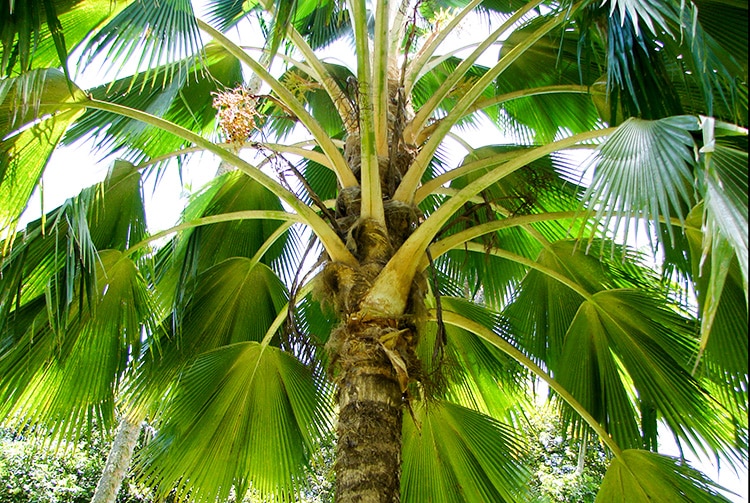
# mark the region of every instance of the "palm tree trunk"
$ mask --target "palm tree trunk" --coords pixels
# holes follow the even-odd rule
[[[141,428],[141,421],[131,419],[124,415],[116,431],[106,463],[90,503],[114,503],[123,481],[128,471]]]
[[[362,219],[359,210],[359,194],[342,191],[337,202],[336,212],[347,235],[347,243],[359,263],[358,267],[329,262],[322,273],[321,292],[335,308],[342,324],[333,331],[327,346],[331,360],[331,367],[337,385],[338,413],[336,460],[335,464],[336,480],[335,502],[340,503],[398,503],[400,499],[402,404],[415,360],[412,344],[414,328],[402,312],[380,313],[376,315],[363,304],[383,267],[393,255],[394,246],[399,246],[412,227],[411,213],[400,219],[388,218],[389,228],[372,219]],[[351,166],[359,166],[359,153],[355,148],[348,155]],[[401,220],[407,221],[406,226],[396,225]]]
[[[345,327],[341,327],[335,336],[343,339],[338,356],[340,368],[338,395],[339,416],[337,429],[338,437],[336,456],[336,503],[394,503],[400,501],[401,433],[402,423],[402,393],[393,366],[385,352],[381,340],[394,330],[372,324],[350,323]]]

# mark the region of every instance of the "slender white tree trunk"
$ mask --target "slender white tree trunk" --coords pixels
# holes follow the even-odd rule
[[[116,431],[106,463],[90,503],[114,503],[123,481],[128,471],[141,428],[141,421],[123,416]]]

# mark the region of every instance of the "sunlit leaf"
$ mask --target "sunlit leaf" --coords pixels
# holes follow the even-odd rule
[[[0,46],[0,73],[7,76],[27,72],[33,68],[52,67],[62,67],[67,75],[67,60],[69,52],[88,35],[90,31],[108,16],[112,12],[113,4],[108,0],[79,1],[28,0],[21,2],[11,2],[9,7],[6,2],[0,10],[0,24],[3,28]]]
[[[165,496],[174,488],[179,499],[189,494],[193,501],[213,501],[226,499],[234,486],[240,497],[249,486],[265,497],[277,496],[282,501],[293,500],[293,494],[299,490],[306,462],[328,425],[329,407],[324,391],[306,368],[295,359],[277,348],[264,346],[253,342],[244,342],[231,345],[203,354],[184,372],[163,423],[154,439],[140,456],[139,462],[145,479],[159,486],[158,495]]]
[[[136,407],[147,408],[160,400],[161,394],[173,384],[179,373],[199,355],[234,343],[250,341],[261,342],[275,318],[287,302],[287,290],[279,279],[266,265],[253,262],[250,258],[236,257],[221,261],[217,265],[210,267],[197,276],[179,310],[172,313],[173,318],[165,320],[164,334],[145,364],[141,367],[139,378],[128,392],[128,400]],[[278,337],[273,340],[278,344]]]
[[[597,293],[582,305],[568,330],[557,376],[560,382],[609,429],[618,444],[628,448],[640,448],[654,432],[648,430],[656,426],[643,420],[641,424],[643,439],[636,428],[634,407],[642,403],[653,406],[678,438],[695,452],[729,452],[742,446],[734,446],[736,433],[730,416],[691,375],[690,363],[697,351],[698,341],[693,323],[661,305],[653,294],[631,289],[615,289]]]
[[[0,208],[0,235],[14,231],[15,222],[26,207],[28,200],[42,175],[50,156],[70,124],[82,114],[82,109],[65,107],[65,103],[84,99],[83,93],[76,88],[72,92],[64,76],[58,70],[37,70],[18,78],[0,80],[0,200],[4,202]]]
[[[444,341],[437,340],[437,313],[422,331],[416,351],[422,363],[424,376],[424,393],[426,397],[442,397],[452,402],[502,420],[513,421],[520,410],[519,405],[523,399],[526,374],[515,361],[473,333],[451,325],[445,325]],[[441,297],[441,314],[447,312],[455,313],[482,324],[490,330],[498,330],[503,325],[500,316],[479,304],[455,297]]]
[[[104,58],[106,70],[116,69],[119,71],[128,62],[137,61],[136,71],[143,71],[186,58],[186,63],[173,68],[165,78],[171,80],[176,74],[185,73],[194,59],[199,57],[201,46],[198,30],[191,2],[187,0],[141,0],[130,3],[113,17],[88,40],[83,52],[90,65],[98,58]]]
[[[697,118],[681,116],[652,121],[630,119],[624,123],[598,148],[593,179],[584,199],[590,211],[600,223],[601,228],[612,235],[622,234],[626,241],[633,221],[644,219],[655,225],[662,220],[671,237],[674,231],[669,219],[676,216],[682,223],[686,215],[686,208],[691,207],[694,200],[693,187],[695,161],[693,152],[694,142],[689,131],[697,130]]]
[[[745,328],[747,317],[746,291],[743,287],[742,275],[732,249],[724,240],[724,249],[729,248],[728,260],[714,260],[712,251],[708,249],[708,255],[704,255],[705,238],[704,233],[709,229],[701,229],[704,213],[703,207],[700,203],[690,213],[687,220],[687,236],[689,243],[695,289],[701,316],[701,346],[695,366],[700,375],[706,375],[715,382],[718,389],[714,396],[721,400],[727,407],[734,410],[735,418],[747,418],[748,342]],[[716,268],[721,268],[718,273],[714,272]],[[715,241],[711,248],[717,248]],[[723,278],[719,283],[717,276]]]
[[[90,91],[93,97],[141,110],[169,120],[191,130],[208,135],[216,134],[216,110],[213,106],[214,94],[236,86],[243,79],[239,61],[218,45],[209,43],[204,47],[205,57],[203,63],[197,63],[189,58],[175,63],[158,65],[134,76],[121,78],[111,83],[99,85]],[[124,150],[127,157],[135,163],[172,153],[191,145],[168,132],[156,129],[136,120],[98,110],[90,110],[68,131],[63,140],[68,146],[84,138],[94,138],[96,152],[103,154]],[[179,65],[186,65],[187,69],[183,71],[178,70]]]
[[[559,280],[540,270],[532,270],[526,274],[504,314],[513,329],[517,344],[533,357],[538,359],[554,372],[557,368],[568,328],[584,299],[581,295]],[[586,253],[581,244],[568,240],[563,240],[552,244],[539,254],[537,261],[540,265],[571,280],[573,285],[577,285],[590,294],[611,288],[624,287],[642,287],[656,284],[654,277],[644,266],[642,257],[624,247],[617,247],[611,255],[598,256]],[[595,243],[594,247],[612,245]]]
[[[747,300],[748,274],[748,153],[719,143],[710,155],[710,160],[705,179],[706,189],[704,205],[706,213],[707,226],[712,234],[709,242],[719,247],[721,240],[726,240],[734,251],[740,267]]]
[[[656,501],[668,503],[707,503],[726,502],[730,501],[716,491],[717,486],[702,474],[678,459],[640,450],[625,450],[621,456],[613,459],[597,495],[596,503],[646,503]]]
[[[407,418],[404,423],[404,461],[402,479],[403,500],[410,502],[476,502],[485,501],[508,502],[525,502],[528,497],[527,479],[529,475],[520,463],[522,441],[506,426],[490,417],[447,402],[430,402],[415,407],[416,424]]]
[[[53,434],[75,439],[96,424],[103,426],[111,425],[114,418],[114,403],[118,387],[135,355],[139,354],[142,341],[142,327],[154,309],[147,286],[133,262],[119,251],[107,250],[99,253],[97,295],[94,305],[74,304],[65,331],[55,331],[47,322],[45,310],[37,310],[33,320],[9,325],[11,335],[14,328],[21,329],[17,340],[0,358],[0,372],[2,376],[3,415],[17,421],[46,425]],[[27,308],[33,308],[36,303],[29,303]],[[19,314],[23,320],[25,308]]]
[[[593,129],[598,125],[599,115],[585,86],[592,86],[604,71],[594,58],[582,60],[577,42],[577,35],[574,31],[552,32],[536,43],[522,54],[497,81],[495,93],[500,95],[518,93],[517,97],[499,105],[502,111],[496,120],[501,125],[504,132],[528,143],[542,143],[552,141],[560,134],[561,124],[570,132],[576,133]],[[546,20],[541,16],[513,33],[502,45],[501,56],[506,54],[521,43]],[[548,94],[530,95],[535,88],[541,88],[547,86],[567,86],[567,90]]]

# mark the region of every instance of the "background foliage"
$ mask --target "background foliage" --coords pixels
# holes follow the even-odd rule
[[[108,444],[101,439],[95,438],[72,445],[63,442],[43,445],[38,438],[20,435],[9,429],[1,429],[0,434],[0,500],[4,503],[86,503],[90,501],[105,463]],[[126,478],[117,499],[117,503],[145,503],[149,500],[147,490]]]

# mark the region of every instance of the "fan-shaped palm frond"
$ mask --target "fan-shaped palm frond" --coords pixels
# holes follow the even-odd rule
[[[183,77],[201,57],[201,43],[192,5],[189,0],[143,0],[130,3],[112,17],[89,38],[83,50],[82,62],[87,65],[105,60],[104,70],[121,73],[126,63],[131,64],[136,61],[136,67],[133,73],[143,72],[156,78],[150,70],[172,62],[182,63],[168,66],[169,71],[160,76],[166,83],[176,77]]]
[[[630,231],[629,219],[642,219],[654,223],[663,223],[672,238],[674,232],[670,217],[675,216],[682,223],[695,198],[693,191],[695,175],[694,141],[689,132],[697,130],[697,118],[684,116],[650,121],[631,119],[619,127],[616,132],[598,148],[596,166],[591,184],[583,198],[605,232],[615,235],[622,233],[625,241]]]
[[[159,435],[138,458],[145,479],[158,485],[161,498],[166,496],[174,486],[179,500],[189,495],[195,501],[226,500],[233,488],[240,497],[251,487],[263,497],[276,494],[284,501],[292,500],[303,475],[305,466],[323,432],[329,426],[330,406],[321,385],[298,360],[277,348],[254,342],[240,342],[202,354],[186,370],[181,377],[174,396],[159,427]]]
[[[527,473],[519,463],[521,440],[505,425],[490,417],[448,402],[430,402],[415,410],[414,419],[405,421],[404,430],[404,470],[402,490],[408,501],[419,502],[424,501],[447,502],[476,501],[519,502],[527,500]],[[494,442],[487,444],[486,439],[492,437]]]
[[[150,407],[171,384],[184,366],[199,354],[241,341],[261,341],[281,310],[287,303],[287,288],[269,266],[279,264],[280,271],[289,274],[292,267],[297,267],[289,245],[296,241],[288,238],[289,225],[262,218],[269,212],[281,213],[278,199],[251,179],[234,172],[216,179],[187,206],[183,218],[188,223],[218,215],[234,214],[236,218],[188,228],[158,253],[155,268],[155,281],[161,304],[170,312],[163,322],[162,332],[168,336],[154,342],[153,352],[141,370],[141,378],[134,383],[127,394],[134,407]],[[242,218],[253,211],[258,212],[254,219]]]
[[[609,427],[619,446],[636,448],[648,444],[648,438],[655,438],[656,424],[642,418],[641,426],[643,438],[626,436],[634,431],[625,432],[626,418],[637,416],[632,409],[630,384],[623,376],[626,372],[638,397],[637,402],[653,406],[678,438],[684,440],[692,451],[701,451],[701,445],[707,445],[719,452],[731,451],[736,437],[731,418],[690,375],[690,361],[696,353],[697,338],[689,320],[679,317],[675,312],[656,307],[653,297],[635,290],[619,289],[598,293],[582,305],[567,332],[557,379],[584,405],[594,407],[590,411]],[[595,396],[605,389],[607,396]],[[594,375],[584,375],[587,370]]]
[[[424,367],[421,371],[426,374],[425,399],[428,403],[433,395],[505,421],[511,424],[516,423],[522,412],[520,404],[524,403],[526,371],[513,359],[471,332],[454,326],[446,326],[440,317],[444,313],[454,313],[479,323],[489,330],[501,330],[502,320],[498,314],[479,304],[455,297],[440,297],[440,315],[435,308],[430,309],[429,321],[421,337],[417,350]],[[497,389],[504,389],[502,394],[496,393]],[[440,332],[441,323],[444,334]]]
[[[114,399],[121,382],[139,356],[143,341],[143,328],[153,324],[153,315],[158,312],[150,290],[132,258],[123,253],[131,239],[138,241],[146,231],[139,173],[126,163],[116,163],[101,186],[90,187],[43,219],[30,224],[2,263],[0,286],[3,320],[1,329],[5,343],[0,358],[4,411],[15,420],[46,425],[54,434],[74,438],[85,433],[95,424],[105,427],[114,419]]]
[[[722,240],[726,240],[730,245],[734,253],[729,255],[729,261],[732,255],[736,255],[742,274],[743,285],[746,293],[748,284],[748,176],[748,153],[728,145],[718,144],[714,145],[712,153],[707,149],[705,162],[706,166],[704,206],[706,214],[705,219],[711,236],[705,236],[711,241],[714,255],[718,255]],[[708,250],[704,244],[704,253]]]
[[[46,309],[37,302],[28,303],[19,310],[20,325],[12,324],[5,328],[17,333],[17,341],[3,354],[2,367],[4,399],[3,413],[18,422],[45,425],[53,435],[74,438],[84,434],[95,424],[99,427],[109,427],[114,419],[114,402],[118,386],[132,362],[131,358],[140,352],[143,325],[155,310],[146,285],[133,262],[119,251],[107,250],[99,252],[98,281],[95,301],[91,304],[72,304],[67,325],[56,330],[48,321]],[[25,311],[38,305],[33,321],[29,322]]]
[[[679,503],[696,502],[729,502],[726,498],[717,492],[718,486],[681,460],[641,450],[627,450],[622,452],[622,456],[613,459],[597,496],[596,502],[629,503],[643,503],[654,500]]]
[[[145,72],[91,89],[91,95],[97,99],[106,100],[150,113],[204,134],[214,134],[217,111],[213,104],[217,94],[235,86],[242,80],[240,64],[236,58],[215,44],[208,44],[204,49],[206,58],[202,64],[191,64],[186,60],[152,68]],[[96,142],[95,149],[105,155],[119,151],[135,162],[152,161],[172,154],[178,156],[179,150],[193,144],[157,128],[150,127],[139,121],[123,117],[115,117],[101,110],[89,110],[66,133],[63,142],[70,145],[83,138],[93,138]],[[189,70],[170,77],[176,65],[189,65]]]
[[[638,268],[639,256],[621,247],[609,261],[585,253],[575,241],[563,240],[552,244],[540,253],[536,260],[539,267],[529,270],[516,291],[515,296],[504,312],[514,329],[518,344],[532,356],[542,361],[554,372],[565,340],[566,331],[584,299],[597,292],[612,288],[656,286],[656,281],[646,268]]]
[[[114,8],[108,0],[95,0],[84,3],[72,0],[34,0],[23,2],[5,1],[0,8],[0,24],[3,28],[0,56],[0,73],[6,76],[16,76],[33,68],[62,67],[64,74],[68,76],[68,53],[89,35],[90,31],[109,16]]]
[[[64,103],[83,99],[83,93],[76,88],[72,88],[61,72],[50,69],[41,69],[29,72],[19,77],[0,80],[0,130],[4,132],[0,140],[0,197],[3,203],[0,213],[0,233],[6,235],[10,233],[38,182],[50,157],[66,130],[81,114],[83,110],[66,108]]]
[[[714,242],[710,248],[717,251],[705,250],[704,233],[710,229],[700,229],[704,213],[702,204],[698,204],[690,213],[687,220],[687,238],[689,242],[694,282],[701,321],[701,342],[693,369],[695,375],[706,375],[709,379],[718,381],[718,391],[713,394],[718,399],[739,418],[746,416],[747,403],[748,353],[748,340],[744,332],[744,321],[747,317],[746,289],[743,285],[742,273],[733,252],[725,241],[723,247]],[[721,254],[724,258],[714,259],[713,253]]]
[[[596,128],[600,119],[589,91],[604,72],[600,62],[593,58],[582,61],[577,46],[576,32],[564,29],[563,33],[551,32],[525,51],[497,80],[493,101],[499,100],[506,96],[515,98],[502,101],[499,106],[503,112],[497,119],[508,132],[516,132],[515,137],[524,138],[522,131],[533,131],[534,136],[531,140],[537,144],[552,141],[561,134],[560,125],[564,125],[568,132],[577,133]],[[507,54],[517,45],[522,43],[545,20],[540,16],[513,33],[503,44],[500,56]],[[534,89],[539,89],[540,93],[534,94]]]

